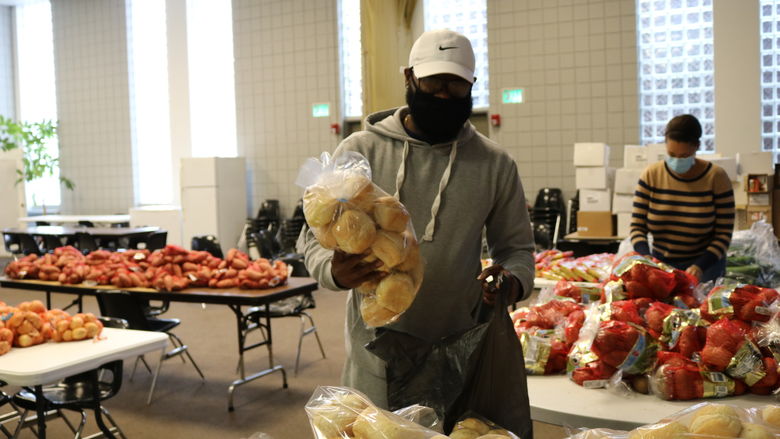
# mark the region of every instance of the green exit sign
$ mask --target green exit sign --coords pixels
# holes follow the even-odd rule
[[[524,99],[524,89],[520,88],[516,88],[512,89],[502,89],[502,103],[506,104],[510,104],[523,103]]]
[[[328,117],[330,113],[329,108],[329,103],[316,103],[312,105],[312,117],[318,118],[321,117]]]

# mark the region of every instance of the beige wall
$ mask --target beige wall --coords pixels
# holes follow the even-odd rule
[[[518,163],[528,200],[532,204],[541,187],[560,187],[567,198],[574,195],[573,143],[578,142],[605,142],[612,146],[612,164],[622,165],[622,145],[637,143],[639,136],[635,4],[634,0],[546,1],[510,1],[488,0],[488,16],[491,113],[500,113],[503,126],[492,130],[491,137],[509,151]],[[500,104],[501,89],[524,87],[527,100],[522,104]]]
[[[126,9],[124,0],[70,0],[65,2],[52,1],[52,10],[61,167],[62,173],[76,183],[75,191],[62,190],[62,212],[92,213],[97,214],[126,213],[134,202],[131,136],[131,116],[128,71]]]
[[[289,216],[302,193],[302,189],[294,185],[298,170],[306,158],[320,155],[321,151],[333,151],[341,137],[330,133],[330,124],[341,121],[340,114],[337,11],[337,0],[233,0],[237,119],[239,155],[246,155],[249,171],[248,178],[250,211],[256,212],[263,200],[270,198],[279,199],[285,216]],[[315,118],[311,117],[311,104],[330,102],[330,118]]]

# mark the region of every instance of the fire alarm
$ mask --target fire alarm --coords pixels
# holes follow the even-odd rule
[[[330,126],[330,130],[332,134],[336,135],[340,134],[340,125],[337,123],[332,123]]]
[[[490,117],[490,122],[493,127],[500,127],[501,125],[501,118],[500,114],[491,114]]]

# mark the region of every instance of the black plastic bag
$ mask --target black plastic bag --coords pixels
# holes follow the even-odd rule
[[[436,343],[431,343],[412,336],[385,328],[379,329],[375,340],[366,345],[366,349],[383,359],[387,365],[388,404],[391,411],[414,404],[420,404],[433,408],[444,421],[444,431],[450,431],[459,418],[468,411],[476,412],[524,438],[532,438],[532,428],[522,347],[515,333],[506,305],[506,293],[498,294],[494,309],[483,308],[478,325],[464,332],[447,337]]]

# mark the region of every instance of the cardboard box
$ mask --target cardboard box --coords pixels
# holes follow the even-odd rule
[[[629,213],[633,211],[633,195],[621,194],[615,193],[613,197],[612,208],[612,213]]]
[[[612,189],[614,181],[615,168],[605,167],[577,167],[575,170],[575,184],[577,189]]]
[[[590,212],[578,211],[577,216],[577,234],[584,237],[609,237],[614,236],[614,217],[612,213],[608,211]]]
[[[574,143],[574,150],[573,163],[575,167],[581,166],[592,167],[604,167],[609,165],[609,146],[604,143]]]
[[[579,191],[579,211],[585,211],[589,212],[600,211],[607,211],[611,212],[612,191],[608,189],[604,190],[598,189],[584,189]]]
[[[633,194],[637,187],[638,182],[644,169],[630,168],[622,168],[615,171],[614,192],[621,194]]]
[[[758,221],[763,220],[768,223],[772,225],[772,212],[770,207],[754,207],[748,206],[747,209],[747,225],[748,230],[752,225],[752,224]]]
[[[770,194],[766,193],[760,194],[748,193],[748,206],[757,206],[766,207],[771,205]]]
[[[770,189],[772,189],[771,185],[773,180],[769,175],[765,174],[748,174],[744,176],[744,180],[745,190],[749,193],[768,193]]]
[[[774,174],[774,163],[771,151],[766,151],[764,152],[760,152],[744,153],[740,152],[736,154],[736,159],[738,166],[738,173],[741,175],[745,175],[749,173],[754,174]]]
[[[724,169],[732,182],[739,180],[739,176],[737,172],[737,163],[736,158],[732,157],[725,157],[715,158],[707,156],[704,156],[704,159],[718,165]]]
[[[631,213],[617,213],[617,225],[616,236],[623,238],[628,237],[630,234],[632,215]]]
[[[747,211],[746,206],[737,206],[735,210],[735,230],[745,230],[749,228],[747,221]]]
[[[649,144],[646,146],[647,150],[647,158],[648,164],[652,164],[656,162],[665,160],[667,153],[666,147],[665,143],[661,143],[657,144]]]
[[[624,168],[644,169],[648,165],[647,147],[640,145],[624,145]]]

